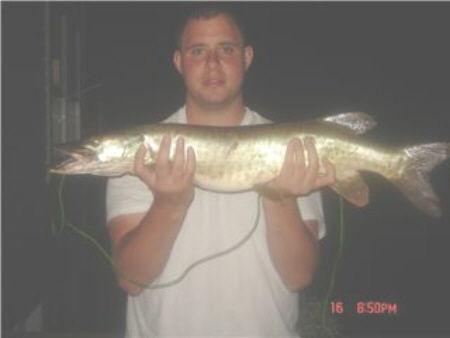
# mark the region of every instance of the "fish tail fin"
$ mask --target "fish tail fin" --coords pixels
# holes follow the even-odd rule
[[[439,200],[431,186],[428,174],[438,165],[450,157],[450,143],[432,143],[428,144],[417,145],[404,148],[403,150],[406,160],[406,167],[400,177],[392,181],[402,193],[417,207],[429,215],[436,217],[441,217],[441,210],[439,204]]]

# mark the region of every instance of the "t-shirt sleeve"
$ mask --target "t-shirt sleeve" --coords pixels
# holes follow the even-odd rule
[[[314,220],[318,222],[318,238],[321,239],[325,236],[326,232],[326,228],[325,223],[322,203],[321,192],[317,191],[305,197],[301,197],[297,199],[298,204],[302,217],[304,221],[310,220]]]
[[[129,175],[115,178],[110,178],[108,181],[106,191],[106,220],[108,222],[115,217],[121,215],[137,213],[143,213],[147,212],[151,205],[153,200],[153,196],[150,189],[137,177]]]

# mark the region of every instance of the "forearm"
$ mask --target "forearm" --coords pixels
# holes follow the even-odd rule
[[[132,281],[136,281],[143,284],[149,284],[159,276],[168,260],[173,246],[188,208],[182,207],[182,208],[155,202],[140,222],[138,226],[123,236],[113,251],[113,257],[120,274],[119,279],[120,284],[128,293],[138,293],[143,289]]]
[[[282,280],[288,289],[292,291],[297,291],[303,288],[310,283],[315,270],[318,258],[318,244],[316,236],[306,225],[302,218],[295,199],[288,199],[281,201],[273,201],[263,197],[263,207],[265,215],[267,227],[267,238],[270,255],[274,265]]]

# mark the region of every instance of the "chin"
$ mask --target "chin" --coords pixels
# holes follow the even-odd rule
[[[201,99],[201,103],[202,101],[204,105],[213,106],[220,106],[226,104],[232,100],[229,97],[221,96],[210,97],[212,96],[209,97],[204,97]]]
[[[197,102],[198,105],[212,109],[215,108],[220,108],[227,105],[235,100],[238,95],[234,95],[228,91],[226,92],[208,92],[204,91],[203,93],[198,93],[201,95],[192,96],[192,99]]]

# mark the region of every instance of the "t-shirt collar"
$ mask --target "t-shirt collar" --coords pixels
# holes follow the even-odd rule
[[[187,122],[186,108],[184,104],[178,111],[177,114],[176,123],[186,124]],[[244,116],[240,124],[238,125],[242,126],[249,125],[251,124],[252,116],[251,111],[248,107],[244,107],[245,109]]]

